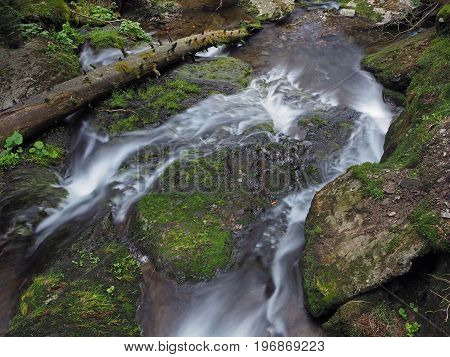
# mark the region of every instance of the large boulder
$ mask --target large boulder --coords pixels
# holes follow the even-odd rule
[[[332,311],[358,294],[372,289],[408,272],[416,258],[431,252],[442,254],[449,251],[450,245],[447,196],[449,192],[448,188],[450,160],[447,154],[449,126],[448,83],[448,68],[444,59],[448,56],[448,38],[440,36],[425,42],[417,35],[416,40],[424,46],[412,67],[416,68],[406,92],[408,98],[404,112],[392,125],[385,144],[390,149],[380,164],[365,164],[353,167],[347,173],[323,188],[314,198],[306,223],[306,246],[303,258],[304,287],[307,308],[315,316],[321,316]],[[392,52],[388,49],[376,54],[381,63],[383,56],[394,62],[403,62],[402,57],[390,58]],[[401,42],[408,47],[410,42]]]

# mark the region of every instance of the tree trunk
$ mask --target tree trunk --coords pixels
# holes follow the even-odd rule
[[[0,113],[0,143],[4,141],[12,132],[17,131],[26,137],[40,132],[56,121],[108,95],[113,89],[122,87],[141,77],[154,73],[159,74],[158,70],[183,59],[187,56],[214,45],[240,41],[248,36],[248,32],[242,29],[236,30],[207,32],[203,34],[194,35],[180,39],[175,42],[162,45],[136,55],[131,55],[120,61],[94,70],[88,73],[57,85],[49,90],[28,99],[23,103],[12,107]]]

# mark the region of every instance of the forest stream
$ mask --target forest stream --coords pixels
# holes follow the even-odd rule
[[[385,138],[393,117],[398,115],[399,107],[383,100],[383,87],[372,75],[361,68],[361,61],[372,44],[365,41],[364,34],[354,36],[324,20],[321,11],[340,7],[333,1],[307,9],[299,8],[281,22],[267,24],[243,44],[219,46],[197,53],[196,63],[171,67],[167,80],[189,79],[197,69],[219,60],[250,64],[253,71],[251,81],[240,87],[221,79],[201,77],[195,84],[223,86],[224,92],[210,90],[204,97],[178,112],[169,115],[165,121],[130,130],[108,132],[98,125],[97,116],[107,117],[138,109],[126,105],[102,111],[90,109],[75,113],[66,119],[71,129],[70,158],[66,164],[54,169],[58,182],[36,184],[37,205],[17,205],[25,194],[20,189],[8,191],[0,198],[2,259],[0,274],[2,281],[0,327],[5,332],[18,303],[24,317],[24,299],[18,293],[31,284],[34,276],[70,265],[81,268],[80,273],[65,273],[64,283],[55,275],[48,275],[43,286],[52,286],[45,305],[55,305],[72,283],[93,274],[86,266],[103,265],[103,258],[95,258],[95,249],[108,249],[99,227],[107,227],[106,220],[112,221],[114,234],[140,267],[141,279],[127,278],[129,266],[114,265],[115,282],[103,283],[101,275],[93,275],[111,295],[124,296],[119,284],[131,284],[138,311],[129,306],[143,336],[321,336],[325,334],[318,319],[311,316],[305,307],[302,272],[302,254],[305,244],[306,219],[315,194],[354,165],[379,162],[383,155]],[[161,236],[171,240],[170,229],[178,227],[176,213],[189,226],[191,220],[207,226],[230,227],[232,239],[226,238],[229,257],[206,273],[194,267],[196,245],[190,258],[177,252],[184,244],[175,239],[175,253],[153,253],[140,236],[145,232],[155,233],[161,224]],[[243,16],[241,8],[231,7],[207,17],[204,10],[188,10],[170,35],[176,38],[216,26],[234,26],[237,19]],[[211,183],[191,181],[182,188],[170,181],[173,168],[190,167],[200,162],[215,163],[219,157],[226,167],[216,171]],[[118,61],[124,50],[109,48],[96,51],[85,42],[79,56],[84,72]],[[14,318],[14,333],[26,326],[25,331],[33,331],[33,312],[28,318]],[[80,253],[80,263],[68,247],[89,236],[89,244],[76,252],[92,249],[92,253]],[[165,210],[166,197],[175,197],[169,219],[156,213]],[[198,215],[179,208],[197,204],[204,199]],[[166,32],[155,27],[147,29],[151,35],[164,40]],[[142,45],[126,51],[131,55],[145,52],[150,46]],[[187,268],[181,259],[192,259],[185,276],[175,270]],[[217,223],[214,217],[220,210],[227,219]],[[20,231],[27,230],[26,240],[16,238],[22,221]],[[27,174],[19,174],[14,180],[27,180]],[[180,181],[183,173],[176,171],[173,177]],[[40,323],[41,333],[52,333]],[[261,208],[249,207],[261,199]],[[106,314],[100,307],[95,316]],[[249,212],[249,219],[238,221]]]

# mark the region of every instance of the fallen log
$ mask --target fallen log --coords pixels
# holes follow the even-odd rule
[[[95,101],[105,97],[114,89],[123,87],[135,80],[153,73],[159,75],[159,70],[184,58],[184,57],[218,44],[237,42],[247,37],[248,33],[244,28],[234,30],[212,31],[183,38],[171,43],[160,45],[141,53],[129,56],[115,63],[96,69],[55,86],[49,90],[28,99],[22,103],[14,106],[0,113],[0,143],[4,141],[12,132],[17,131],[27,137],[38,133],[57,121]]]

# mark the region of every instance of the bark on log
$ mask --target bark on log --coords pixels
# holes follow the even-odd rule
[[[180,60],[189,55],[215,45],[240,41],[248,36],[248,32],[243,29],[214,31],[187,37],[180,39],[175,42],[162,45],[136,55],[131,55],[120,61],[94,70],[88,73],[57,85],[49,90],[28,99],[23,103],[14,106],[0,113],[0,144],[13,132],[17,131],[26,137],[40,132],[56,121],[108,95],[113,89],[122,87],[141,77],[146,76]]]

